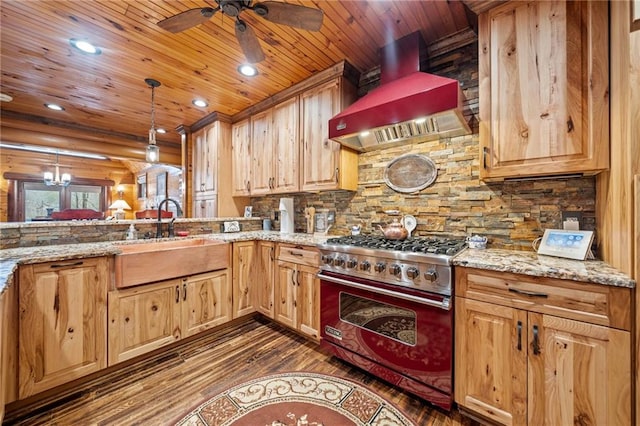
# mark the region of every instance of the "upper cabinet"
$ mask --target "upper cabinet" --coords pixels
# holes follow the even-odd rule
[[[298,97],[294,97],[277,105],[272,108],[251,116],[252,153],[252,163],[251,174],[252,178],[251,195],[261,195],[273,193],[299,192],[299,130],[298,126],[299,114]]]
[[[603,1],[537,1],[525,2],[513,1],[494,8],[479,17],[480,176],[483,180],[573,174],[594,174],[609,168],[609,147],[608,26],[608,3]]]
[[[193,132],[191,136],[192,164],[192,217],[200,218],[209,217],[231,216],[235,217],[242,216],[242,212],[247,199],[233,198],[234,193],[232,184],[233,178],[231,165],[232,157],[232,131],[230,123],[222,120],[217,120]]]
[[[337,114],[353,100],[353,90],[344,78],[337,78],[316,88],[309,90],[301,95],[302,137],[303,150],[302,157],[302,191],[332,190],[343,189],[357,191],[358,169],[358,156],[356,152],[343,147],[338,143],[328,138],[328,120]]]
[[[328,121],[356,98],[356,87],[352,82],[353,68],[344,61],[329,69],[317,74],[300,84],[285,90],[235,116],[236,121],[233,125],[233,172],[232,191],[234,196],[251,196],[327,190],[357,190],[358,170],[358,153],[328,139]]]

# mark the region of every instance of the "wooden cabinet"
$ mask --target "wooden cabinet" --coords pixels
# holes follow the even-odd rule
[[[173,343],[180,339],[197,333],[231,320],[231,290],[230,273],[227,269],[197,275],[129,288],[109,292],[109,366]]]
[[[256,261],[257,267],[254,282],[256,291],[255,294],[255,306],[256,310],[269,318],[274,319],[274,291],[275,257],[275,243],[267,241],[257,241],[257,257]]]
[[[250,119],[245,119],[232,125],[232,196],[247,196],[251,194],[251,126]]]
[[[277,275],[275,287],[275,307],[274,312],[275,320],[316,340],[320,339],[320,282],[316,276],[319,265],[319,253],[315,248],[290,245],[286,244],[278,244],[277,267]]]
[[[468,411],[497,423],[508,425],[541,424],[557,425],[586,424],[630,424],[630,289],[462,268],[456,268],[455,398],[462,411]]]
[[[299,114],[298,97],[294,97],[265,111],[255,114],[251,117],[252,163],[251,180],[251,195],[261,195],[273,193],[280,193],[295,192],[299,190],[299,143],[298,120]]]
[[[608,5],[605,1],[513,1],[494,8],[479,16],[479,55],[480,177],[485,180],[538,176],[597,173],[609,168]]]
[[[196,218],[230,216],[242,216],[244,205],[248,204],[246,198],[233,198],[232,169],[230,165],[232,161],[232,145],[231,124],[225,121],[217,120],[197,130],[191,135],[192,157],[193,170],[190,175],[192,179],[191,216]]]
[[[233,243],[233,311],[233,318],[237,318],[255,312],[253,300],[255,289],[253,288],[255,272],[256,252],[256,246],[254,241],[246,241]]]
[[[98,257],[20,266],[19,270],[18,369],[18,399],[22,399],[105,368],[107,364],[107,319],[106,304],[108,283],[111,276],[108,258]]]
[[[354,91],[350,84],[344,78],[337,78],[301,94],[301,128],[303,149],[302,158],[302,191],[335,190],[341,189],[357,191],[358,177],[358,154],[354,151],[342,147],[339,143],[328,139],[328,120],[345,108],[354,98]]]

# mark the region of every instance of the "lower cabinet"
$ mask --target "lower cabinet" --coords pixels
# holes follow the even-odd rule
[[[276,321],[316,340],[320,340],[320,281],[316,276],[319,266],[319,254],[316,248],[297,246],[285,244],[279,244],[275,292],[275,304],[274,317]]]
[[[107,320],[106,301],[110,271],[108,258],[98,257],[20,266],[19,270],[18,359],[18,399],[22,399],[97,371],[107,366]]]
[[[267,241],[257,241],[257,258],[255,262],[256,271],[254,281],[256,290],[255,293],[255,306],[256,310],[269,318],[274,319],[274,285],[275,263],[275,243]]]
[[[189,277],[142,285],[122,290],[110,291],[108,300],[109,320],[109,366],[148,352],[231,320],[231,282],[229,269],[225,269]]]
[[[578,424],[611,425],[631,424],[630,353],[630,289],[550,279],[539,279],[511,274],[456,267],[456,323],[455,398],[462,410],[503,425],[569,425]]]
[[[233,270],[233,318],[237,318],[255,312],[254,303],[254,294],[255,290],[253,284],[255,273],[256,251],[256,243],[253,241],[233,242],[232,254]]]

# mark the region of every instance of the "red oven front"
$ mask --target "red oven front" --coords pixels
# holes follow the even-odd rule
[[[320,273],[321,285],[321,322],[322,344],[337,356],[440,407],[450,410],[452,402],[452,383],[453,313],[449,297],[381,283],[351,276],[324,271]]]

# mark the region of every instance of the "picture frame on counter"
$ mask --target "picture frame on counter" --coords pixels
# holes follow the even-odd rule
[[[244,218],[251,218],[252,216],[252,206],[245,206],[244,213]]]

